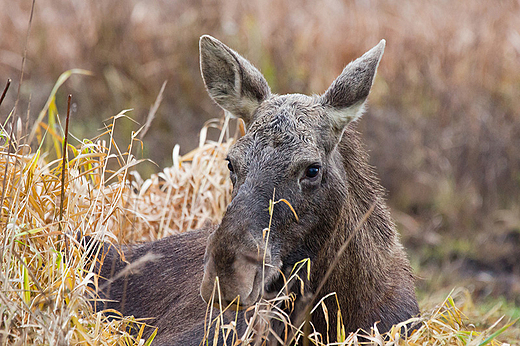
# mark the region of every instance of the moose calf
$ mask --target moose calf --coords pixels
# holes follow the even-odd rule
[[[105,245],[106,255],[100,270],[100,296],[110,301],[97,303],[96,309],[114,308],[126,315],[151,319],[149,323],[159,328],[154,345],[198,345],[204,337],[204,323],[207,305],[212,300],[216,278],[220,286],[220,297],[213,300],[223,308],[233,301],[238,308],[252,306],[263,298],[273,297],[295,265],[303,259],[310,259],[310,279],[305,281],[303,293],[300,284],[289,286],[296,296],[293,309],[286,312],[293,318],[302,322],[302,311],[306,311],[310,296],[315,295],[314,303],[334,291],[336,296],[324,300],[329,312],[330,329],[322,308],[311,314],[311,325],[317,331],[335,338],[338,302],[346,331],[369,330],[375,324],[382,331],[419,313],[414,290],[414,277],[384,199],[384,192],[367,160],[367,155],[351,123],[360,118],[385,46],[384,40],[361,57],[349,64],[322,96],[308,96],[297,94],[273,95],[263,75],[243,57],[213,37],[203,35],[200,40],[200,61],[202,75],[209,94],[219,106],[245,121],[247,132],[230,149],[227,158],[233,188],[232,199],[219,226],[168,237],[154,242],[123,248],[125,263],[114,248]],[[284,199],[291,204],[277,203],[271,218],[267,210],[274,191],[276,200]],[[245,325],[243,316],[239,316],[236,327],[243,330]],[[340,256],[328,276],[324,276],[336,256]],[[269,226],[269,241],[265,241],[265,231]],[[268,343],[277,344],[276,338],[270,337]],[[346,248],[338,254],[344,243]]]

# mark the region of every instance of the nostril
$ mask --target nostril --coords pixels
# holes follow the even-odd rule
[[[203,282],[200,289],[200,294],[202,298],[207,304],[210,303],[212,296],[212,290],[211,292],[208,288],[207,290],[207,285]]]
[[[215,292],[219,290],[219,278],[213,274],[215,270],[211,264],[206,266],[202,281],[200,287],[200,294],[204,301],[209,304],[214,298],[218,298],[218,295],[215,295]]]

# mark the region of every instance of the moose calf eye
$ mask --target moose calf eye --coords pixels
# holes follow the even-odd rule
[[[318,165],[312,165],[308,167],[307,168],[305,172],[305,177],[311,179],[315,178],[318,176],[320,168],[322,168]]]
[[[228,168],[230,172],[234,172],[234,170],[233,166],[229,160],[228,163]]]

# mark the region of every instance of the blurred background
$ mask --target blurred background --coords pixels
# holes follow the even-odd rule
[[[368,111],[357,125],[388,194],[389,203],[418,276],[419,296],[445,293],[455,286],[464,286],[485,305],[502,301],[519,315],[520,290],[520,1],[438,0],[388,1],[204,0],[174,1],[126,0],[98,1],[37,0],[27,47],[27,59],[19,101],[22,114],[28,109],[32,125],[61,73],[72,68],[92,70],[93,76],[72,76],[57,93],[57,104],[61,115],[66,113],[66,94],[73,93],[74,110],[71,120],[71,131],[77,138],[91,138],[99,134],[105,120],[125,109],[132,108],[128,115],[142,125],[165,80],[164,98],[144,139],[142,157],[152,159],[157,165],[143,164],[139,168],[144,177],[172,164],[172,148],[178,142],[183,154],[197,147],[199,130],[208,119],[223,116],[207,95],[199,73],[198,40],[202,34],[211,34],[245,56],[262,71],[274,92],[318,94],[325,90],[346,64],[385,38],[388,44],[369,100]],[[1,108],[10,109],[15,103],[31,5],[30,0],[0,1],[0,84],[11,77],[14,82]],[[129,120],[121,120],[116,131],[117,143],[129,143],[130,134],[140,126]]]

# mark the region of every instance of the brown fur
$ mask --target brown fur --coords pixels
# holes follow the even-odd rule
[[[386,331],[394,324],[405,320],[419,313],[414,291],[414,277],[383,198],[384,192],[367,161],[367,154],[350,123],[360,116],[384,49],[383,41],[359,59],[349,64],[323,96],[272,95],[263,76],[249,62],[214,38],[204,35],[201,39],[201,69],[209,93],[219,105],[245,120],[248,127],[247,133],[231,148],[228,155],[234,187],[233,198],[219,226],[214,229],[200,230],[125,249],[125,256],[130,265],[144,258],[150,259],[134,267],[127,273],[117,276],[126,266],[114,250],[106,248],[107,256],[101,270],[101,277],[117,279],[103,283],[101,295],[115,301],[104,305],[138,317],[154,317],[150,323],[159,327],[156,345],[198,345],[203,336],[206,305],[200,295],[207,301],[211,301],[215,277],[219,278],[222,300],[226,305],[238,296],[243,307],[253,305],[263,297],[271,297],[283,283],[282,273],[287,276],[297,261],[307,258],[311,260],[310,281],[305,283],[304,292],[300,292],[298,285],[291,286],[297,295],[293,319],[300,319],[309,299],[322,281],[329,266],[349,236],[353,237],[317,298],[336,292],[346,331],[367,330],[377,322],[380,331]],[[269,223],[268,205],[274,191],[276,200],[288,200],[298,216],[298,221],[287,205],[280,203],[275,206],[267,246],[263,234]],[[326,334],[326,321],[319,309],[311,318],[316,331]],[[330,314],[330,322],[335,326],[337,306],[336,299],[325,299]],[[356,234],[351,234],[373,204],[374,210]],[[335,327],[331,327],[330,336],[335,339]],[[239,317],[239,329],[244,328]]]

